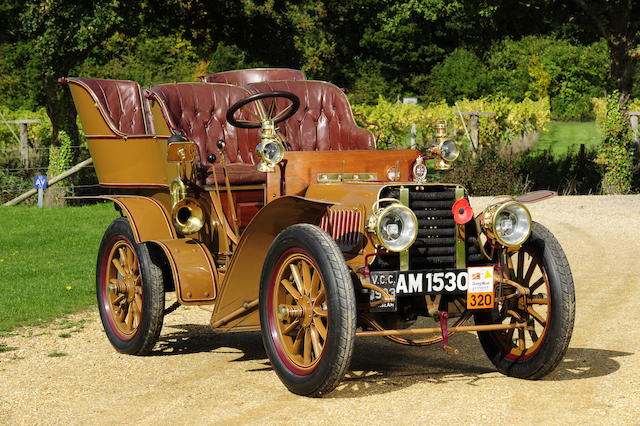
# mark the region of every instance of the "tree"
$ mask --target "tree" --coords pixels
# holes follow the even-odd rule
[[[463,48],[458,48],[446,57],[443,61],[432,68],[430,76],[430,85],[435,92],[436,96],[445,98],[450,105],[459,98],[477,98],[483,95],[486,87],[487,77],[487,69],[478,57],[472,52]]]
[[[611,60],[610,73],[611,86],[619,91],[619,103],[623,106],[629,99],[633,86],[633,77],[640,50],[638,46],[640,39],[640,21],[636,15],[639,11],[637,3],[631,0],[607,0],[595,1],[575,0],[578,5],[592,21],[599,34],[606,40],[609,47]]]
[[[66,76],[87,58],[95,45],[99,45],[112,34],[123,21],[118,0],[98,0],[90,2],[71,2],[59,0],[50,0],[39,2],[28,2],[21,11],[20,19],[23,38],[19,43],[28,45],[26,62],[28,75],[40,82],[38,94],[52,122],[53,140],[56,141],[58,132],[63,129],[70,137],[74,145],[79,143],[79,138],[75,109],[68,90],[60,86],[57,79],[62,76]]]

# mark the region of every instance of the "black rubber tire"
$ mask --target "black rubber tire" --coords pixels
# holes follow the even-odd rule
[[[96,274],[96,286],[98,306],[103,326],[109,340],[116,350],[121,353],[135,355],[144,355],[150,352],[157,342],[163,323],[165,299],[162,268],[160,254],[151,250],[144,244],[137,244],[127,218],[121,217],[113,221],[105,232],[98,252]],[[106,279],[106,266],[111,248],[120,240],[128,242],[135,250],[141,275],[143,300],[140,324],[134,334],[129,338],[125,339],[118,336],[120,334],[115,326],[109,322],[111,305],[106,301],[107,284]]]
[[[480,342],[487,356],[500,372],[509,376],[526,379],[540,379],[554,370],[564,357],[570,341],[574,325],[575,313],[575,291],[569,263],[559,243],[550,231],[534,221],[531,235],[523,247],[538,252],[548,277],[550,306],[547,329],[539,348],[530,356],[523,360],[516,358],[508,357],[503,348],[496,340],[497,332],[477,332]],[[476,324],[492,324],[491,311],[482,311],[475,315]]]
[[[312,397],[318,397],[331,391],[339,384],[350,364],[354,346],[356,323],[356,308],[353,284],[347,267],[341,252],[333,239],[317,226],[306,224],[299,224],[288,227],[277,236],[270,247],[262,271],[260,291],[260,314],[263,343],[267,354],[275,371],[288,389],[296,394]],[[325,287],[328,317],[327,337],[325,341],[322,357],[310,374],[298,375],[286,366],[278,354],[273,338],[269,330],[269,318],[268,299],[271,286],[271,279],[278,261],[291,249],[301,249],[308,253],[316,263],[323,279]]]

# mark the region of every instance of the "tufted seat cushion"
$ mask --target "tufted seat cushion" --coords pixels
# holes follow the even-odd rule
[[[203,166],[210,167],[207,157],[211,152],[219,158],[215,162],[221,162],[216,142],[221,139],[225,141],[225,156],[231,184],[242,184],[261,183],[266,181],[266,175],[256,170],[257,159],[255,155],[255,148],[259,141],[257,129],[239,129],[226,122],[226,113],[231,105],[251,94],[242,87],[224,84],[180,83],[159,85],[147,89],[148,96],[159,103],[168,127],[175,133],[179,133],[198,144],[200,161]],[[222,178],[222,170],[219,165],[216,170],[219,183]],[[213,183],[213,176],[209,176],[207,183]]]
[[[110,128],[118,135],[140,135],[153,134],[152,121],[149,116],[148,101],[142,96],[140,87],[137,82],[124,80],[112,80],[69,77],[59,80],[64,83],[76,84],[85,88],[97,104]]]
[[[288,91],[298,96],[300,100],[300,108],[291,118],[277,125],[291,146],[294,151],[362,150],[375,148],[375,138],[371,132],[356,125],[348,100],[342,91],[334,85],[328,82],[304,80],[306,81],[267,81],[252,83],[246,87],[256,92],[279,91]],[[283,108],[290,102],[280,97],[277,101],[279,108]],[[271,101],[265,100],[266,105]]]
[[[203,82],[212,83],[224,83],[242,86],[256,82],[272,80],[306,80],[305,74],[299,70],[283,68],[255,68],[253,69],[248,69],[228,71],[211,74],[201,77]]]

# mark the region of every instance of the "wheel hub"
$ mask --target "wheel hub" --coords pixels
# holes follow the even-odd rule
[[[313,305],[311,301],[308,296],[302,296],[298,302],[301,307],[303,312],[302,317],[301,325],[306,328],[310,325],[313,320]]]

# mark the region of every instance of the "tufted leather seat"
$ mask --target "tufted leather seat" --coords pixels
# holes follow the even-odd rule
[[[253,83],[247,87],[257,92],[278,91],[286,91],[296,94],[300,100],[300,109],[289,119],[277,125],[291,146],[293,151],[362,150],[375,148],[375,137],[370,131],[358,127],[355,122],[349,102],[344,93],[336,86],[327,82],[306,80],[304,81],[266,81]],[[279,108],[284,108],[289,102],[281,98],[277,100]]]
[[[111,129],[119,136],[146,135],[154,133],[148,105],[148,100],[141,95],[141,89],[137,82],[125,80],[112,80],[69,77],[59,79],[63,83],[76,84],[86,89],[98,106],[105,120]]]
[[[226,122],[226,113],[231,105],[251,94],[242,87],[226,84],[176,83],[159,85],[147,89],[147,96],[159,102],[168,127],[175,133],[179,133],[198,144],[200,161],[203,166],[210,167],[206,156],[211,153],[216,154],[218,164],[221,159],[216,145],[218,140],[223,139],[226,145],[224,152],[231,184],[237,185],[242,184],[261,183],[266,181],[266,175],[256,170],[257,159],[255,155],[255,148],[259,141],[257,129],[239,129]],[[222,169],[217,165],[216,172],[218,181],[222,182]],[[213,183],[213,176],[209,176],[206,183]]]
[[[306,80],[305,74],[299,70],[283,68],[255,68],[253,69],[248,69],[228,71],[211,74],[201,77],[203,82],[212,83],[224,83],[242,86],[256,82],[274,80]]]

